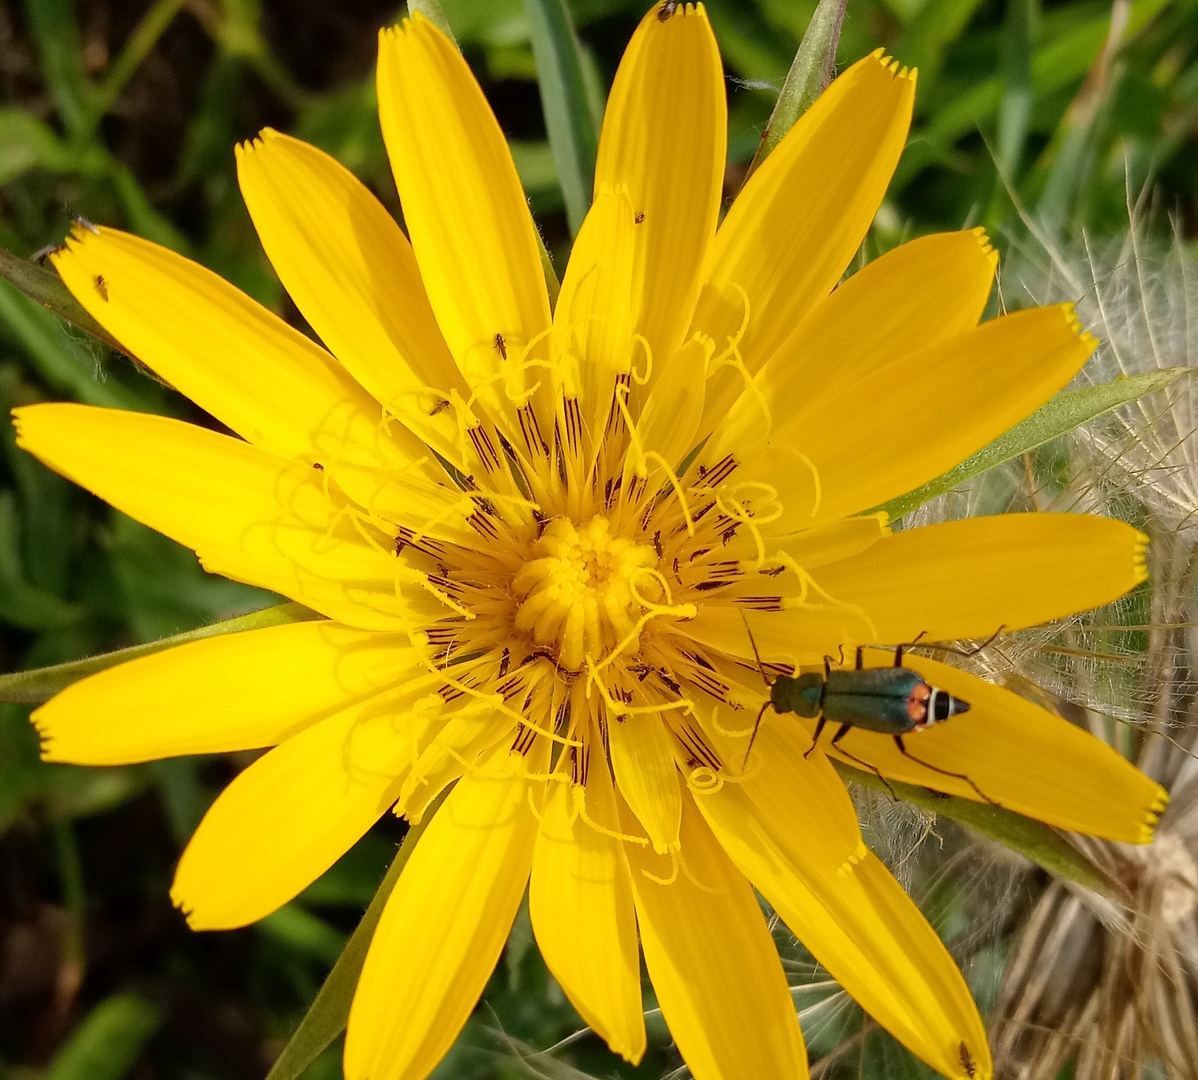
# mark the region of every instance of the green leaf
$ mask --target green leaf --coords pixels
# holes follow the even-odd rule
[[[159,1024],[159,1010],[154,1004],[136,995],[118,994],[107,998],[93,1009],[54,1058],[44,1080],[121,1080],[132,1070],[143,1047]]]
[[[562,188],[571,234],[577,234],[591,202],[598,138],[588,96],[580,45],[564,0],[524,0],[537,72],[543,111],[558,178]]]
[[[119,664],[190,642],[212,636],[316,619],[321,616],[298,604],[285,603],[143,645],[135,646],[85,659],[33,670],[0,676],[0,702],[41,704],[76,681]]]
[[[412,825],[367,910],[316,996],[315,1000],[268,1073],[266,1080],[298,1080],[304,1071],[346,1028],[351,1003],[371,939],[386,902],[417,843],[445,797],[446,791],[430,806],[418,824]],[[412,933],[420,933],[419,927],[412,927]]]
[[[17,109],[0,109],[0,185],[18,177],[30,169],[39,168],[54,172],[72,171],[78,163],[78,156],[44,123],[27,112]]]
[[[0,490],[0,620],[28,630],[39,630],[65,626],[81,619],[84,613],[82,609],[28,582],[21,559],[18,514],[15,496],[11,490]]]
[[[323,920],[294,903],[289,903],[265,918],[258,924],[259,931],[283,945],[293,952],[310,957],[331,965],[337,961],[347,944],[346,935]]]
[[[107,333],[78,302],[55,273],[31,262],[18,258],[9,252],[0,249],[0,277],[9,282],[22,293],[52,312],[117,351],[123,351],[118,342]]]
[[[828,85],[834,73],[836,50],[848,0],[820,0],[797,51],[764,134],[746,174],[750,176],[773,150],[802,114],[809,108]]]
[[[886,512],[893,520],[906,514],[928,500],[952,489],[984,471],[1031,451],[1095,418],[1149,394],[1165,389],[1181,377],[1193,373],[1187,368],[1170,368],[1120,378],[1111,382],[1059,394],[1025,420],[946,473],[909,493],[875,508]]]
[[[937,792],[893,780],[884,781],[873,773],[855,768],[838,760],[833,760],[834,766],[843,779],[890,794],[963,825],[1021,854],[1047,871],[1113,899],[1122,899],[1121,888],[1092,862],[1070,844],[1060,832],[1043,823],[1003,808]]]
[[[89,120],[91,88],[86,79],[81,42],[75,18],[73,0],[25,0],[24,7],[29,29],[37,49],[41,72],[64,127],[70,132],[77,133],[85,128]]]

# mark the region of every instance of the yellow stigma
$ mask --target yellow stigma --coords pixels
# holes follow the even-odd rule
[[[608,519],[596,516],[580,527],[561,517],[549,523],[533,548],[533,559],[514,575],[513,589],[522,600],[515,617],[515,628],[530,633],[535,645],[555,652],[560,667],[578,672],[588,654],[596,660],[633,633],[644,608],[639,598],[656,599],[660,590],[653,576],[645,572],[657,560],[653,548],[611,533]]]

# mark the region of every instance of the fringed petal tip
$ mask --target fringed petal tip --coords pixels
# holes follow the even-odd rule
[[[171,903],[183,916],[190,930],[199,930],[208,929],[197,919],[195,907],[186,900],[176,884],[172,888],[170,892]]]
[[[1170,802],[1170,795],[1163,787],[1157,786],[1153,801],[1147,812],[1145,820],[1141,827],[1138,843],[1147,845],[1153,842],[1156,824]]]
[[[667,23],[677,18],[684,18],[697,15],[706,19],[706,11],[705,6],[702,2],[686,3],[680,3],[676,0],[665,0],[656,6],[656,20],[660,23]]]
[[[983,254],[987,256],[993,268],[997,268],[999,260],[999,254],[992,244],[985,228],[981,226],[969,230],[978,241]]]
[[[876,61],[896,78],[909,81],[913,90],[917,82],[918,69],[901,65],[899,61],[886,54],[885,49],[880,47],[869,54],[868,58]]]
[[[1086,330],[1079,316],[1078,317],[1074,303],[1064,303],[1056,306],[1064,316],[1070,332],[1076,336],[1081,344],[1087,348],[1087,358],[1098,347],[1099,341],[1090,331]]]
[[[39,740],[39,756],[42,761],[50,763],[71,763],[61,755],[61,751],[54,749],[57,741],[50,722],[46,714],[46,710],[44,706],[36,710],[31,714],[30,719],[37,733]]]
[[[1133,567],[1134,585],[1138,585],[1147,580],[1149,575],[1146,560],[1146,550],[1150,542],[1150,538],[1146,534],[1136,531],[1133,550]]]
[[[261,129],[257,136],[251,138],[235,144],[234,149],[235,159],[239,162],[245,157],[262,148],[269,142],[278,137],[280,133],[274,128],[268,126]]]

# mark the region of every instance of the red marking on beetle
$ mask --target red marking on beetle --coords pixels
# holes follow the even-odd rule
[[[931,687],[927,684],[921,682],[912,689],[908,696],[906,706],[908,718],[914,722],[917,728],[924,725],[928,715],[927,704],[931,696]]]
[[[506,343],[502,333],[496,332],[494,339],[494,346],[502,360],[507,360],[507,352]]]

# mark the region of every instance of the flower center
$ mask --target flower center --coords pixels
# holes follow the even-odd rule
[[[533,558],[516,573],[511,586],[521,601],[515,617],[515,628],[530,634],[535,645],[554,652],[560,667],[578,672],[589,654],[595,661],[635,632],[646,602],[655,600],[661,590],[649,568],[657,561],[653,547],[611,533],[608,519],[597,516],[579,527],[562,517],[550,522],[532,548]]]

